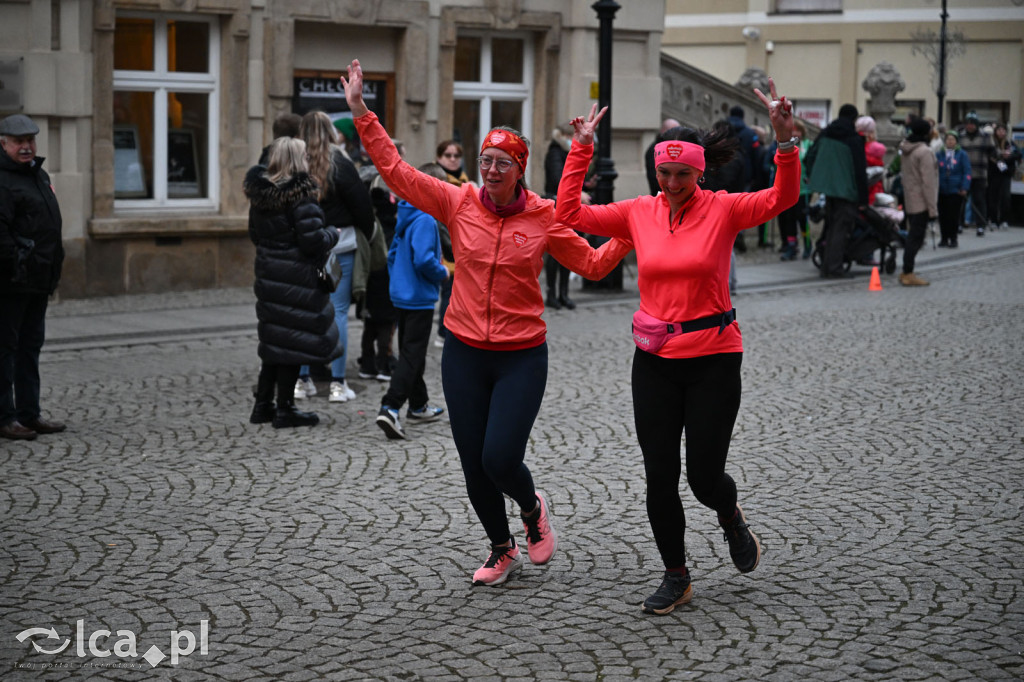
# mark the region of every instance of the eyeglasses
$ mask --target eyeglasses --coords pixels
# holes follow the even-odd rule
[[[508,172],[513,167],[514,163],[513,161],[506,159],[500,159],[496,161],[491,156],[480,156],[477,160],[480,170],[487,171],[491,169],[493,164],[499,173],[504,174]]]

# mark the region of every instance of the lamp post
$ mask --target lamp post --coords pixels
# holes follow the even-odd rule
[[[947,0],[942,0],[940,40],[939,71],[937,92],[938,100],[937,122],[943,123],[944,99],[946,92],[945,78],[946,64],[947,24],[948,13],[947,10]]]
[[[615,13],[621,8],[615,0],[599,0],[591,6],[597,13],[600,22],[599,41],[599,82],[598,109],[609,106],[611,101],[612,73],[612,25]],[[594,203],[601,204],[613,203],[614,180],[618,177],[611,156],[611,113],[610,109],[600,123],[597,131],[598,139],[596,174],[598,179],[593,198]]]

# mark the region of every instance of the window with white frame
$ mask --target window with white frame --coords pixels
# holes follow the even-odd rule
[[[466,149],[465,158],[473,160],[466,163],[465,172],[475,182],[479,176],[475,161],[482,137],[493,127],[505,125],[516,129],[531,138],[532,79],[533,69],[532,43],[529,36],[467,35],[459,35],[457,40],[454,79],[454,105],[453,136]]]
[[[115,209],[212,209],[217,207],[219,183],[218,148],[219,34],[216,17],[126,14],[117,16],[114,43],[113,97]]]
[[[841,12],[843,8],[842,5],[842,0],[775,0],[774,5],[774,11],[777,13],[808,13],[831,12]]]

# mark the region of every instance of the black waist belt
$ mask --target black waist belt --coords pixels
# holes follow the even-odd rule
[[[729,311],[723,313],[678,323],[667,323],[667,333],[687,333],[717,328],[719,335],[727,327],[736,320],[736,310],[734,308]]]

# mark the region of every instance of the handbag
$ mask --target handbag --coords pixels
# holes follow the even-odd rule
[[[317,282],[319,287],[327,293],[332,293],[336,290],[340,283],[342,275],[342,270],[339,262],[333,249],[332,248],[324,257],[316,267]],[[296,229],[290,210],[287,216],[290,227],[294,234]]]
[[[332,293],[337,289],[342,277],[342,270],[335,253],[329,251],[324,260],[317,268],[317,275],[319,287],[328,293]]]

